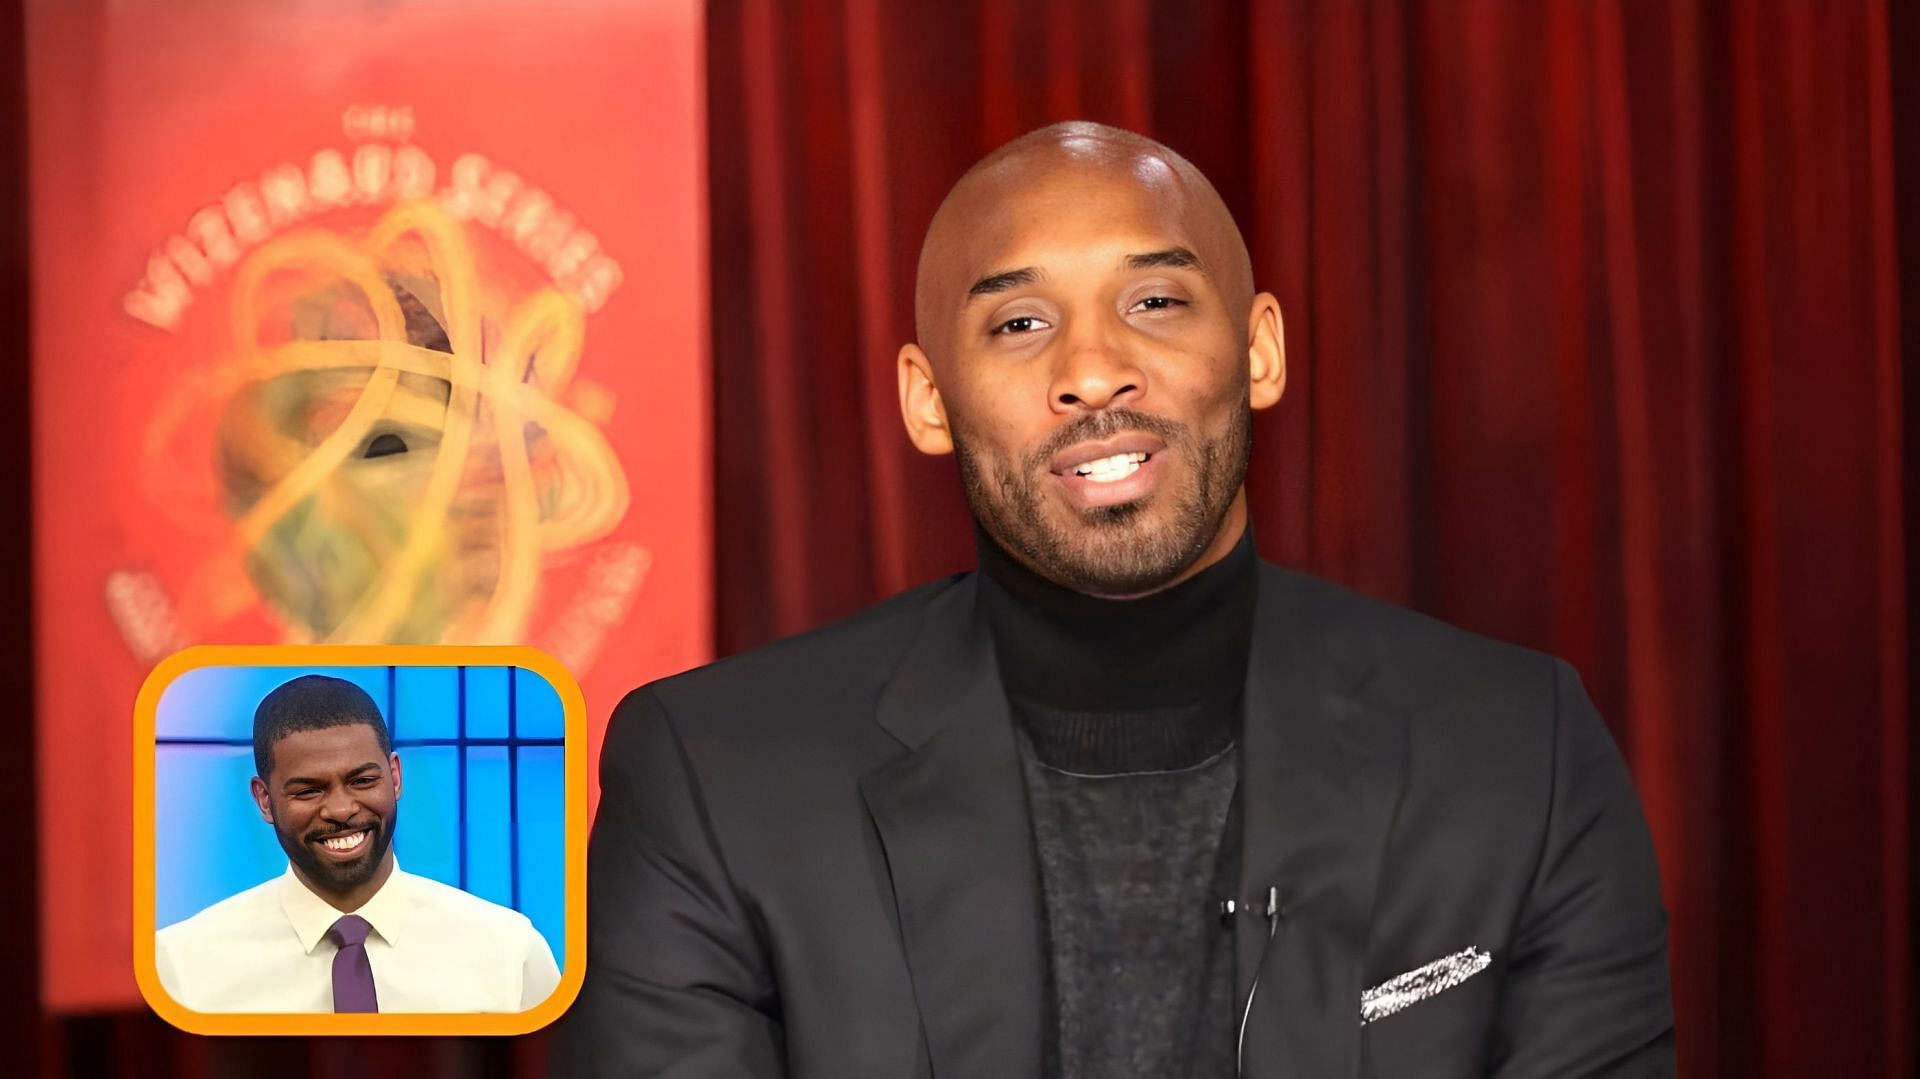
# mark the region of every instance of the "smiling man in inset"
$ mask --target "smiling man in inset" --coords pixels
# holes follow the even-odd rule
[[[1244,486],[1253,412],[1280,400],[1286,371],[1279,303],[1254,287],[1247,250],[1219,195],[1193,166],[1157,142],[1096,124],[1046,127],[995,151],[959,180],[929,225],[916,282],[917,339],[897,356],[906,433],[924,453],[954,453],[978,530],[979,571],[927,585],[838,625],[648,686],[625,699],[610,724],[590,859],[589,968],[561,1060],[566,1075],[1002,1077],[1670,1076],[1674,1067],[1664,919],[1649,836],[1623,762],[1569,666],[1269,565],[1254,555]]]
[[[558,983],[558,969],[545,939],[524,915],[450,886],[401,871],[391,847],[403,783],[400,757],[393,752],[387,727],[371,697],[352,681],[307,674],[279,686],[262,700],[255,714],[253,799],[289,858],[289,871],[157,932],[156,971],[169,996],[190,1009],[212,1012],[518,1012],[544,1001]]]

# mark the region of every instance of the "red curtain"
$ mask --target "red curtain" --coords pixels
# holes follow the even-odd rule
[[[1273,0],[1202,5],[1119,0],[892,4],[871,0],[801,5],[715,0],[709,34],[721,653],[761,644],[972,562],[970,524],[951,464],[916,458],[900,431],[892,355],[912,333],[910,292],[920,233],[946,187],[974,158],[1016,134],[1059,118],[1101,119],[1164,139],[1213,178],[1249,238],[1258,280],[1282,299],[1291,363],[1287,401],[1258,421],[1251,498],[1263,554],[1485,633],[1560,653],[1580,668],[1634,768],[1659,849],[1669,913],[1683,1075],[1908,1075],[1912,1067],[1910,591],[1905,577],[1915,480],[1903,435],[1893,56],[1917,57],[1890,4]]]

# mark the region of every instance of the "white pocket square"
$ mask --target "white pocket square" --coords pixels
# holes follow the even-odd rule
[[[1453,987],[1485,969],[1492,959],[1489,952],[1470,947],[1396,976],[1364,992],[1361,999],[1361,1026],[1386,1017]]]

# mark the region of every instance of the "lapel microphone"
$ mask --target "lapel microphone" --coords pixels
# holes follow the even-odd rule
[[[1269,920],[1277,919],[1280,909],[1277,886],[1267,888],[1264,906],[1248,901],[1242,901],[1236,898],[1229,898],[1218,901],[1217,908],[1222,924],[1230,926],[1237,915],[1259,911]]]
[[[1236,1041],[1236,1076],[1244,1074],[1244,1050],[1246,1029],[1254,1001],[1261,983],[1261,973],[1266,965],[1267,955],[1274,941],[1283,910],[1279,898],[1278,886],[1271,886],[1266,890],[1264,906],[1258,908],[1268,922],[1267,933],[1243,1009]],[[1231,925],[1236,915],[1253,912],[1256,908],[1253,903],[1246,903],[1230,898],[1219,902],[1219,910],[1223,924]]]

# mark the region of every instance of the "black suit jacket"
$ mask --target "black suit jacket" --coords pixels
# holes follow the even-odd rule
[[[916,589],[843,623],[647,686],[619,705],[603,748],[603,796],[591,842],[586,984],[560,1035],[562,1075],[1014,1078],[1039,1074],[1044,940],[1036,858],[1013,728],[971,575]],[[1672,1075],[1674,1059],[1664,920],[1651,845],[1623,762],[1569,667],[1547,656],[1486,640],[1263,563],[1247,679],[1242,747],[1242,897],[1279,894],[1277,921],[1253,912],[1234,919],[1243,1075],[1271,1077]],[[1489,953],[1485,970],[1398,1013],[1361,1025],[1364,990],[1468,947]]]

